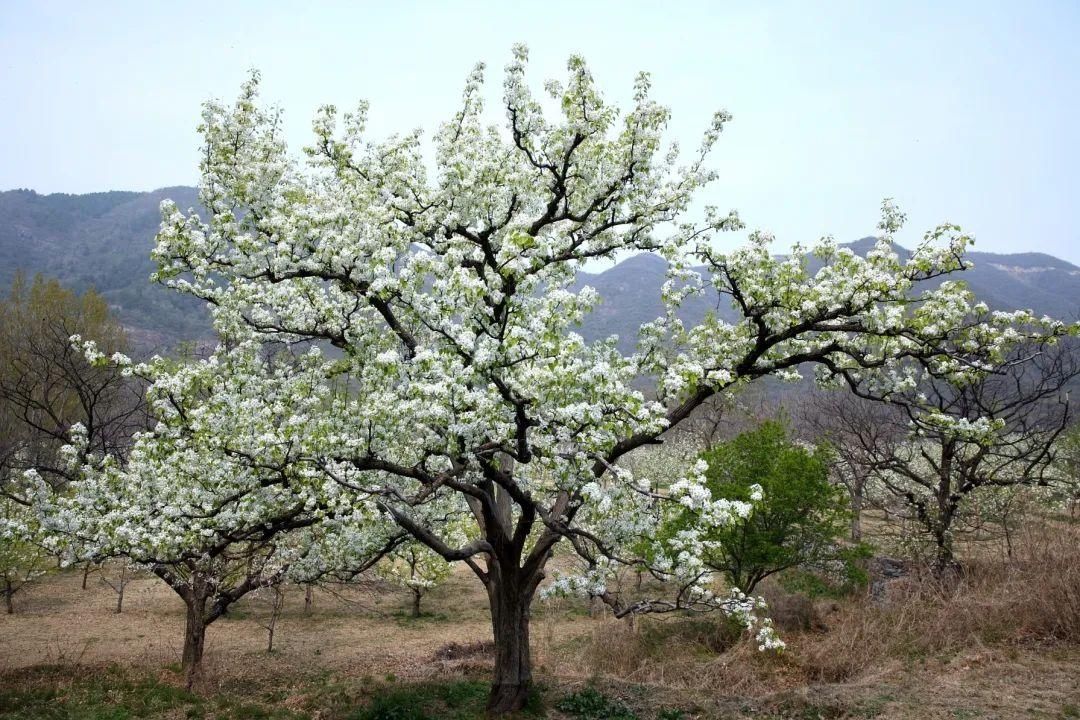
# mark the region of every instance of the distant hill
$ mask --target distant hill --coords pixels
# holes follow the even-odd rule
[[[159,203],[169,197],[182,208],[197,206],[196,188],[179,186],[147,192],[109,192],[80,195],[58,194],[42,195],[30,190],[0,191],[0,287],[8,286],[17,270],[45,273],[81,290],[92,286],[102,293],[144,347],[166,346],[184,340],[210,336],[208,317],[200,302],[148,282],[154,267],[150,255],[159,222]],[[976,295],[996,309],[1026,309],[1064,319],[1080,319],[1080,267],[1041,253],[1000,254],[973,252],[967,256],[976,266],[958,276],[967,281]],[[625,350],[633,346],[637,327],[661,314],[660,292],[666,267],[664,259],[645,253],[627,259],[601,273],[582,273],[577,284],[594,286],[604,300],[581,330],[589,339],[616,334]],[[717,306],[715,297],[693,299],[684,309],[684,320],[697,320],[711,308],[730,318],[734,313],[725,305]],[[868,237],[851,244],[857,252],[865,252],[874,240]]]
[[[948,279],[963,279],[978,298],[994,309],[1004,310],[1025,309],[1065,320],[1080,320],[1080,267],[1046,254],[1037,253],[1003,254],[970,252],[965,256],[974,266],[967,271],[950,275]],[[582,334],[589,339],[617,334],[624,351],[632,348],[637,329],[643,323],[656,318],[663,310],[660,298],[661,288],[665,280],[666,262],[658,256],[646,253],[631,257],[598,274],[581,273],[577,286],[589,285],[597,290],[604,300],[582,328]],[[685,322],[697,322],[711,310],[729,321],[738,317],[726,300],[718,303],[718,296],[714,293],[710,296],[688,299],[679,314]],[[864,255],[877,241],[873,238],[864,238],[848,245],[857,252]],[[901,257],[909,251],[898,247]]]
[[[197,205],[197,191],[189,187],[172,187],[149,192],[109,192],[80,195],[58,194],[42,195],[30,190],[0,191],[0,287],[8,287],[17,270],[50,275],[81,291],[94,286],[114,308],[123,322],[135,332],[137,340],[144,346],[170,345],[181,339],[197,338],[208,333],[209,321],[201,303],[148,281],[156,266],[149,257],[160,220],[159,205],[164,198],[171,198],[182,208]]]

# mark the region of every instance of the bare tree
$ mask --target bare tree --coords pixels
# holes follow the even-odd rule
[[[115,614],[121,614],[123,609],[123,604],[126,588],[134,576],[130,563],[125,559],[119,560],[119,573],[112,577],[107,574],[105,564],[99,566],[101,582],[116,593],[117,599],[115,610]]]
[[[284,607],[285,595],[284,583],[278,582],[259,589],[256,593],[256,597],[262,597],[269,606],[269,614],[259,623],[268,632],[267,647],[267,653],[272,653],[273,649],[276,627]]]
[[[881,452],[893,449],[907,435],[897,407],[856,397],[850,393],[830,392],[818,392],[807,395],[798,412],[798,421],[801,431],[830,444],[835,452],[832,475],[847,489],[852,513],[850,534],[853,542],[860,542],[862,538],[862,513],[866,507],[868,486],[875,467],[875,459]]]

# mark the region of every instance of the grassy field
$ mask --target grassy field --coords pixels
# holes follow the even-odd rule
[[[530,717],[640,719],[717,718],[1080,718],[1080,544],[1074,527],[1034,535],[1009,565],[990,560],[973,563],[957,589],[944,593],[910,578],[897,584],[882,604],[858,597],[809,601],[770,586],[773,613],[790,649],[778,656],[759,653],[716,618],[647,618],[618,622],[578,601],[560,600],[538,603],[533,622],[534,657],[540,684]],[[305,615],[303,588],[291,588],[271,653],[265,652],[267,603],[250,597],[209,629],[206,681],[196,695],[184,691],[178,664],[183,630],[182,603],[159,581],[143,576],[129,584],[122,615],[114,614],[115,594],[92,574],[87,591],[80,589],[81,573],[70,571],[45,578],[19,598],[15,616],[0,616],[0,720],[125,720],[129,718],[279,718],[319,720],[480,718],[487,687],[490,631],[484,594],[470,574],[459,572],[425,599],[425,616],[410,619],[407,593],[382,584],[316,590],[313,611]]]

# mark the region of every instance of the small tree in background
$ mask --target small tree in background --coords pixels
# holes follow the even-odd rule
[[[283,611],[285,602],[285,585],[281,582],[275,582],[258,588],[253,594],[253,598],[266,606],[267,614],[264,618],[259,620],[259,625],[267,631],[267,653],[272,653],[274,649],[274,642],[277,625]]]
[[[16,594],[24,588],[34,578],[45,573],[48,567],[49,556],[35,540],[38,534],[37,520],[27,507],[8,498],[0,495],[0,592],[3,596],[6,614],[15,613],[14,599]]]
[[[763,579],[786,569],[802,566],[819,566],[838,559],[837,538],[843,534],[850,516],[844,490],[829,481],[830,450],[823,446],[808,447],[791,440],[786,425],[776,421],[767,421],[756,428],[704,452],[701,457],[708,465],[706,472],[707,487],[714,497],[753,503],[753,511],[747,516],[713,529],[707,539],[711,548],[704,556],[705,564],[723,574],[731,585],[750,594]]]
[[[408,589],[411,594],[411,617],[418,619],[421,615],[421,604],[423,596],[430,590],[442,583],[450,576],[453,566],[445,561],[441,556],[414,542],[402,547],[384,560],[377,568],[381,576]]]
[[[144,420],[141,385],[116,366],[92,365],[68,339],[75,333],[97,338],[104,352],[110,354],[124,348],[126,341],[122,328],[110,314],[106,301],[91,290],[79,295],[56,281],[37,276],[30,282],[19,273],[0,303],[0,586],[8,613],[14,612],[14,597],[29,581],[45,572],[50,565],[38,517],[33,511],[24,472],[32,469],[52,488],[62,488],[75,477],[70,460],[61,450],[70,438],[71,427],[78,425],[86,430],[82,438],[90,451],[123,455],[133,432]]]
[[[857,431],[863,469],[869,470],[875,485],[900,506],[911,521],[934,543],[933,571],[939,575],[959,569],[953,542],[967,508],[988,492],[1000,495],[1004,487],[1054,485],[1058,480],[1056,464],[1059,442],[1071,422],[1070,386],[1080,374],[1080,365],[1069,344],[1047,337],[1004,348],[979,362],[983,372],[963,382],[942,375],[934,362],[906,361],[907,367],[894,368],[885,379],[878,372],[841,373],[844,383],[855,394],[878,405],[874,423]],[[1000,317],[1014,317],[1012,313],[996,313]]]
[[[117,596],[117,601],[115,607],[115,614],[121,614],[123,610],[123,604],[127,585],[134,579],[136,570],[128,560],[122,559],[114,564],[112,576],[106,572],[106,563],[102,563],[99,568],[101,582],[112,590]]]

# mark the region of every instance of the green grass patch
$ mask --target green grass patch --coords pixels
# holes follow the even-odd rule
[[[620,701],[610,698],[594,688],[589,687],[574,693],[568,696],[558,703],[557,709],[579,720],[639,720],[638,716]]]
[[[350,720],[470,720],[483,717],[489,687],[486,682],[462,680],[454,682],[409,684],[387,688],[373,696],[367,706],[358,709],[346,716]]]
[[[577,720],[643,720],[641,716],[620,700],[609,697],[593,687],[588,687],[564,697],[556,706],[559,711]],[[683,720],[687,717],[685,712],[676,708],[662,708],[655,711],[655,715],[647,715],[658,720]]]
[[[204,698],[151,677],[140,676],[115,668],[72,675],[72,668],[36,668],[31,671],[6,675],[0,678],[0,720],[128,720],[176,717],[179,709],[182,717],[198,720],[304,720],[305,716],[286,710],[263,706],[232,697],[218,696]]]

